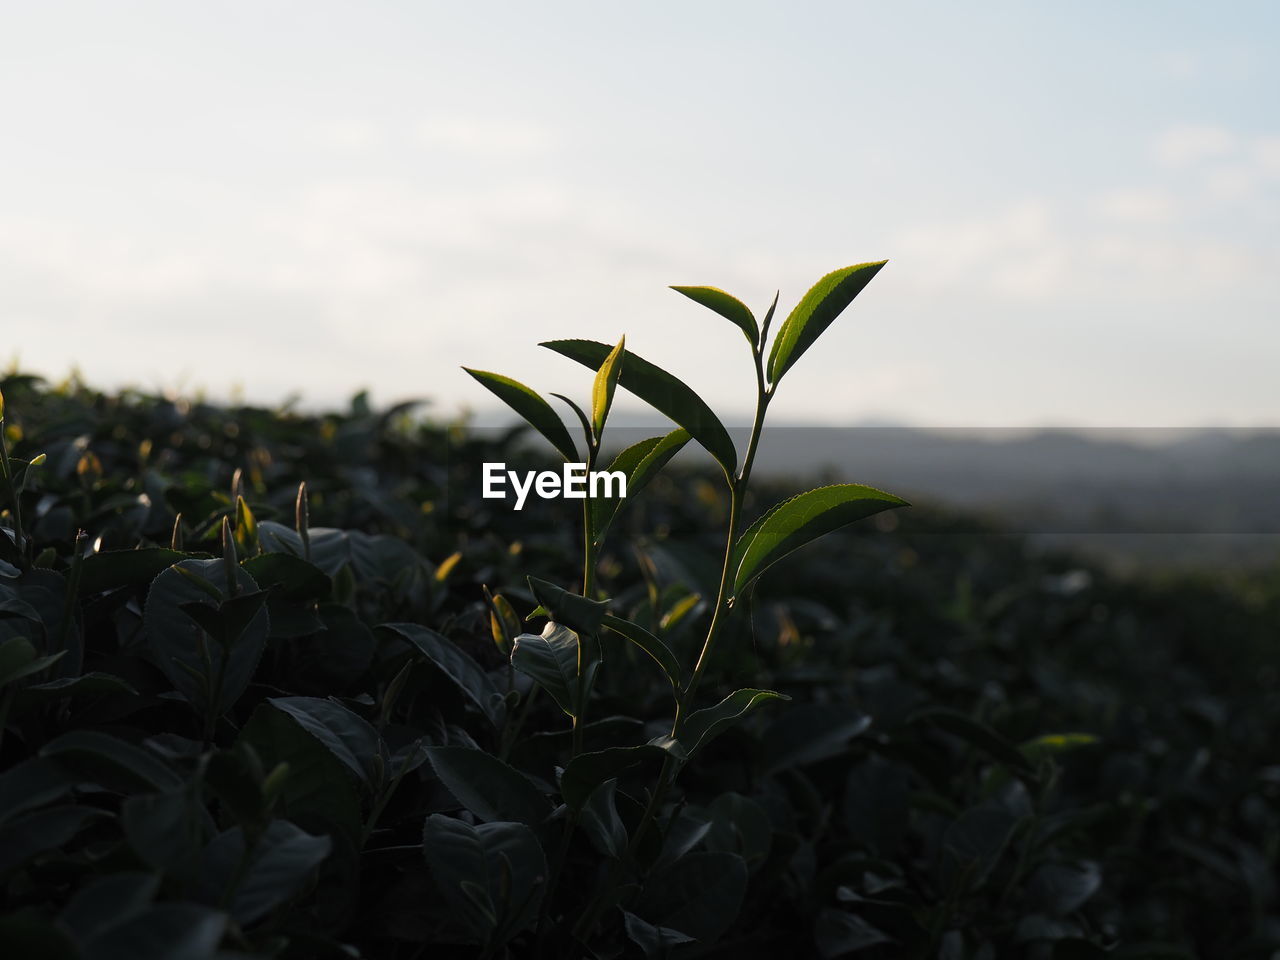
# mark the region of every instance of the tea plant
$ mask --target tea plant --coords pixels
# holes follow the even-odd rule
[[[616,384],[620,384],[680,426],[680,430],[633,445],[618,455],[610,468],[626,475],[631,496],[690,438],[701,444],[721,468],[728,489],[729,515],[720,576],[709,625],[692,670],[687,672],[667,644],[640,624],[606,612],[609,604],[596,596],[596,556],[616,504],[601,508],[589,497],[583,504],[584,561],[581,594],[571,594],[547,582],[531,578],[530,587],[548,621],[542,635],[521,634],[513,640],[511,664],[549,694],[574,722],[573,751],[559,784],[569,815],[549,888],[554,892],[569,837],[586,807],[597,796],[595,813],[614,839],[627,833],[612,804],[618,774],[654,756],[662,765],[638,824],[618,850],[608,884],[573,928],[578,937],[590,938],[602,911],[617,904],[619,883],[663,805],[674,779],[712,739],[768,701],[788,698],[772,690],[742,687],[713,706],[695,709],[697,691],[728,613],[769,566],[815,538],[847,524],[906,503],[899,498],[862,485],[841,483],[812,490],[775,505],[743,532],[740,525],[753,464],[768,409],[785,374],[885,265],[882,260],[833,271],[814,285],[785,320],[771,345],[768,336],[778,301],[776,295],[760,325],[747,305],[720,289],[699,285],[672,288],[734,323],[748,339],[756,380],[755,414],[742,460],[722,422],[693,390],[666,371],[625,349],[625,337],[614,347],[587,340],[550,341],[541,345],[596,370],[590,417],[570,399],[559,395],[581,422],[588,471],[596,464]],[[592,686],[599,667],[602,628],[634,644],[657,663],[672,687],[673,718],[669,734],[641,744],[583,753],[581,733]],[[527,386],[495,373],[467,371],[517,412],[570,462],[578,460],[577,448],[547,401]]]

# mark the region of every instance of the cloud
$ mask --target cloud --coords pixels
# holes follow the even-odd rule
[[[1146,224],[1158,224],[1171,222],[1179,212],[1178,204],[1167,190],[1149,187],[1132,187],[1107,191],[1096,199],[1095,208],[1100,218],[1123,223]]]
[[[1184,168],[1197,165],[1207,160],[1217,159],[1234,153],[1239,149],[1240,138],[1232,132],[1220,126],[1184,124],[1172,127],[1158,137],[1153,146],[1153,155],[1160,165],[1172,168]]]
[[[549,129],[526,119],[512,118],[444,117],[430,120],[419,127],[418,134],[421,143],[428,148],[443,148],[457,153],[485,158],[500,156],[508,158],[546,155],[554,150],[557,141]]]

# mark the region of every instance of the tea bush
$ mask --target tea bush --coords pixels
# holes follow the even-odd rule
[[[626,501],[571,501],[518,512],[479,496],[478,463],[534,457],[519,430],[490,438],[355,399],[349,411],[319,415],[94,391],[75,381],[56,388],[17,373],[4,378],[3,534],[0,538],[0,951],[6,957],[777,957],[1272,957],[1280,947],[1275,865],[1280,841],[1275,580],[1120,581],[1074,558],[1039,554],[1017,539],[920,507],[880,514],[771,565],[800,543],[901,501],[852,484],[805,493],[750,481],[751,454],[776,385],[880,265],[833,273],[800,301],[768,349],[769,322],[713,288],[676,288],[733,322],[749,340],[761,407],[743,458],[693,391],[619,346],[557,341],[551,348],[598,370],[577,442],[539,395],[504,376],[474,372],[568,459],[604,463],[609,405],[619,385],[653,404],[679,428],[613,455],[631,481]],[[713,470],[667,463],[678,449],[702,445],[713,455]]]

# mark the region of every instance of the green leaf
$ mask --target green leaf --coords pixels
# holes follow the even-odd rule
[[[138,696],[138,690],[121,678],[114,675],[100,672],[90,672],[77,677],[64,677],[25,687],[20,695],[23,702],[46,702],[73,696],[119,694]]]
[[[625,351],[625,334],[599,367],[593,384],[592,397],[592,425],[595,437],[599,438],[602,434],[622,367],[622,358]]]
[[[626,936],[640,948],[646,958],[659,958],[668,956],[671,948],[686,943],[693,942],[693,938],[677,930],[652,924],[620,907],[623,917]]]
[[[760,765],[768,775],[782,770],[809,765],[845,752],[850,739],[863,733],[872,725],[872,718],[846,703],[797,704],[772,724],[762,737],[759,753]]]
[[[791,698],[773,691],[751,688],[746,688],[735,691],[715,706],[696,711],[682,723],[678,737],[690,758],[717,736],[751,712],[771,699],[787,701]]]
[[[592,600],[580,595],[571,593],[548,581],[530,576],[528,582],[535,599],[548,613],[550,619],[566,626],[580,634],[594,635],[598,633],[608,602]]]
[[[72,931],[80,941],[87,941],[102,932],[138,914],[149,906],[159,888],[161,877],[154,873],[130,872],[117,872],[91,880],[74,895],[61,913],[60,922]]]
[[[1007,849],[1014,833],[1027,818],[1019,818],[997,802],[986,802],[967,810],[957,819],[948,824],[941,839],[942,850],[937,863],[938,881],[949,890],[963,877],[969,891],[976,891],[984,884]]]
[[[593,519],[593,527],[597,546],[602,545],[607,531],[624,500],[635,497],[684,446],[690,438],[690,434],[684,428],[678,428],[662,437],[648,438],[626,448],[618,454],[608,468],[609,472],[622,472],[626,477],[627,498],[615,497],[595,497],[590,503]]]
[[[909,724],[929,724],[961,739],[985,753],[994,760],[1004,765],[1014,772],[1025,775],[1032,775],[1034,770],[1027,757],[1006,739],[990,728],[959,712],[943,708],[930,708],[912,714],[908,719]]]
[[[647,761],[661,761],[670,755],[677,756],[678,744],[669,740],[625,747],[613,747],[600,751],[582,753],[571,759],[561,776],[560,785],[561,794],[566,804],[573,810],[581,809],[598,786],[608,780],[613,779],[640,763]]]
[[[259,542],[257,521],[251,509],[243,496],[236,496],[236,519],[234,535],[241,554],[250,557],[257,554],[259,550]]]
[[[339,832],[353,843],[357,841],[362,827],[360,799],[356,787],[356,775],[312,734],[303,729],[296,717],[267,703],[261,703],[255,709],[238,738],[255,749],[265,771],[287,762],[289,771],[279,795],[278,814],[313,832]]]
[[[188,558],[189,554],[160,547],[149,547],[139,550],[109,550],[84,558],[79,585],[79,595],[89,596],[128,586],[145,586],[170,567]]]
[[[814,936],[820,956],[825,960],[833,960],[875,946],[894,942],[890,937],[861,918],[849,913],[831,908],[823,908],[817,917],[814,929]]]
[[[1043,863],[1030,878],[1026,888],[1028,897],[1045,912],[1056,917],[1064,917],[1076,911],[1097,892],[1102,883],[1102,875],[1097,863],[1087,861],[1076,863]]]
[[[245,837],[243,829],[237,826],[220,834],[211,841],[201,857],[200,898],[211,905],[220,903],[227,890],[235,891],[230,903],[231,914],[242,927],[251,924],[291,898],[301,890],[311,873],[330,853],[333,844],[328,836],[312,836],[288,821],[274,819],[253,847],[248,862],[244,863]]]
[[[334,701],[310,697],[268,698],[267,703],[292,717],[302,729],[314,737],[340,762],[369,786],[377,788],[379,780],[378,769],[386,769],[387,751],[377,731],[365,720],[341,704]]]
[[[537,920],[547,882],[546,858],[532,830],[520,823],[492,822],[474,826],[437,813],[426,818],[423,830],[423,852],[438,891],[474,943],[497,949]]]
[[[492,755],[480,750],[458,746],[433,746],[426,749],[428,759],[437,776],[459,803],[482,821],[517,821],[535,826],[541,823],[550,812],[550,805],[538,788],[524,775]]]
[[[83,779],[63,764],[51,758],[36,756],[27,759],[0,773],[0,824],[28,810],[45,804],[68,794]]]
[[[272,600],[278,594],[280,598],[300,602],[328,600],[332,590],[332,580],[316,566],[298,557],[285,553],[274,552],[262,554],[244,561],[241,565],[263,589],[274,588]]]
[[[110,928],[87,944],[82,953],[83,960],[215,960],[228,921],[227,914],[195,904],[178,902],[157,904]]]
[[[20,679],[40,673],[55,663],[65,655],[66,650],[50,656],[37,657],[35,648],[26,637],[14,637],[0,644],[0,689]]]
[[[1017,748],[1028,760],[1034,763],[1041,759],[1072,751],[1099,743],[1099,738],[1093,734],[1074,732],[1069,733],[1045,734],[1022,743]]]
[[[0,827],[0,875],[6,874],[15,867],[38,855],[62,846],[70,841],[91,822],[109,817],[106,812],[93,807],[65,805],[36,811]]]
[[[571,437],[562,420],[542,397],[530,388],[510,378],[498,374],[463,367],[469,374],[510,407],[546,439],[570,462],[578,462],[578,453]]]
[[[703,400],[691,389],[677,378],[633,353],[626,350],[619,381],[622,386],[687,430],[721,465],[728,476],[732,476],[736,466],[736,449],[725,427]],[[539,344],[595,370],[602,365],[612,349],[606,344],[585,340],[557,340]]]
[[[635,911],[649,922],[683,932],[704,944],[713,942],[723,935],[737,917],[746,891],[748,876],[747,868],[741,857],[727,852],[698,852],[687,855],[675,863],[655,871],[649,876]]]
[[[627,831],[617,811],[616,800],[617,779],[610,779],[599,785],[588,798],[581,811],[581,826],[596,850],[603,856],[619,859],[625,855],[628,845]]]
[[[88,779],[98,780],[105,786],[121,785],[124,792],[140,788],[164,790],[180,787],[182,778],[150,751],[109,734],[93,730],[74,730],[63,734],[48,742],[40,751],[41,757],[50,757]]]
[[[516,637],[511,656],[512,667],[527,676],[549,693],[564,712],[571,717],[578,717],[578,674],[579,636],[567,627],[549,620],[541,635],[523,633]]]
[[[476,661],[455,644],[430,629],[411,623],[391,623],[379,626],[378,630],[391,631],[409,643],[425,656],[449,678],[488,718],[495,727],[501,727],[505,714],[505,701],[490,677]]]
[[[744,334],[754,349],[760,341],[760,336],[754,316],[748,307],[739,300],[721,289],[708,286],[670,286],[671,289],[710,309],[736,325]]]
[[[710,829],[706,836],[707,850],[732,852],[742,857],[750,873],[754,873],[767,860],[772,846],[773,828],[767,812],[755,801],[736,792],[728,792],[717,797],[710,807]]]
[[[595,440],[591,420],[579,405],[569,397],[563,394],[552,392],[550,395],[560,400],[568,406],[576,416],[582,428],[585,446],[589,450]]]
[[[224,561],[220,559],[200,560],[189,559],[165,570],[157,576],[148,593],[144,617],[144,627],[155,662],[178,691],[201,712],[220,716],[234,704],[251,680],[265,647],[270,625],[267,610],[250,596],[258,592],[256,583],[246,570],[236,567],[236,579],[241,593],[247,595],[244,606],[235,603],[227,612],[235,617],[233,624],[239,624],[239,615],[252,609],[252,614],[237,642],[227,648],[203,639],[202,630],[183,608],[184,604],[202,604],[213,609],[216,602],[207,592],[179,571],[186,571],[211,583],[224,583]],[[202,646],[209,657],[212,678],[222,676],[222,684],[212,703],[201,651]]]
[[[837,484],[811,490],[777,504],[754,523],[742,534],[734,548],[734,594],[739,595],[768,567],[800,547],[825,534],[848,524],[886,510],[907,505],[902,499],[867,486],[855,484]]]
[[[768,370],[770,384],[777,384],[783,376],[862,290],[888,261],[881,261],[854,265],[831,272],[818,281],[804,296],[784,322],[770,352]]]
[[[605,615],[601,621],[604,626],[634,644],[655,661],[663,671],[677,696],[680,688],[682,673],[679,661],[671,650],[661,639],[634,623],[612,615]]]

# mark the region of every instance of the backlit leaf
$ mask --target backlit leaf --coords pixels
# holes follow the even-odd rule
[[[626,350],[619,380],[621,385],[688,431],[721,465],[728,475],[732,475],[736,467],[736,449],[725,427],[703,400],[690,388],[671,374],[631,352]],[[613,348],[595,341],[576,340],[545,341],[541,345],[594,369],[599,369]]]
[[[523,633],[516,637],[510,663],[518,671],[527,676],[549,693],[564,712],[571,717],[578,716],[578,672],[579,636],[564,625],[549,620],[541,634]]]
[[[825,534],[848,524],[886,510],[907,505],[903,499],[867,486],[855,484],[838,484],[812,490],[782,502],[763,515],[742,534],[734,549],[734,594],[741,594],[750,583],[770,566],[798,548]]]
[[[707,286],[672,286],[671,289],[714,311],[740,328],[754,349],[761,337],[754,316],[748,307],[735,297],[718,288]]]
[[[563,422],[546,401],[532,389],[510,378],[494,373],[463,367],[469,374],[510,407],[545,438],[570,462],[578,462],[578,453],[570,435]]]
[[[805,295],[784,321],[771,350],[768,363],[769,382],[776,384],[804,353],[874,277],[888,261],[879,261],[854,265],[831,272],[818,281]]]

